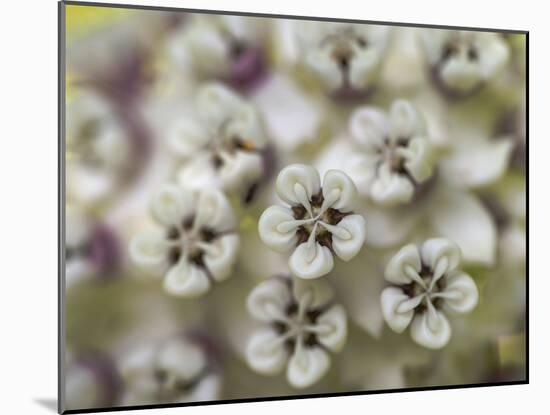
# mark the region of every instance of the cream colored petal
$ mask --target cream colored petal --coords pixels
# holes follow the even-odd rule
[[[478,33],[476,39],[477,46],[481,50],[479,63],[484,79],[488,80],[492,78],[504,69],[510,57],[510,48],[505,39],[500,34],[492,33]]]
[[[281,372],[287,363],[288,356],[284,346],[284,342],[280,340],[279,335],[270,329],[266,328],[254,333],[250,339],[246,351],[246,359],[249,366],[256,372],[267,375],[273,375]]]
[[[195,155],[185,163],[182,165],[177,174],[177,180],[179,185],[185,189],[194,190],[201,190],[207,188],[222,188],[223,184],[217,170],[214,167],[212,159],[212,154],[204,152]]]
[[[156,221],[161,224],[168,227],[174,225],[179,226],[183,220],[193,213],[195,203],[194,198],[192,193],[181,188],[173,184],[164,184],[159,189],[153,198],[151,206],[152,214]]]
[[[219,171],[220,177],[226,190],[233,190],[242,189],[259,180],[263,172],[263,165],[262,158],[259,154],[254,152],[237,151],[232,155],[227,154],[224,158],[223,164]]]
[[[318,278],[327,274],[333,269],[333,257],[331,252],[328,248],[317,243],[311,247],[308,246],[308,242],[304,242],[297,247],[289,259],[289,267],[294,276],[306,279],[311,279]]]
[[[202,150],[207,146],[211,139],[204,127],[200,124],[194,121],[183,118],[177,120],[167,133],[167,142],[171,149],[179,155],[187,158],[191,158],[196,156],[198,152]]]
[[[354,111],[351,116],[349,123],[349,131],[354,141],[366,151],[370,153],[374,153],[384,146],[384,141],[389,135],[389,121],[387,115],[382,111],[372,107],[363,107]]]
[[[447,319],[444,314],[435,310],[435,314],[430,317],[430,313],[427,311],[415,316],[411,325],[411,338],[417,343],[427,348],[434,349],[439,349],[445,346],[449,342],[451,335],[451,328]]]
[[[215,374],[211,374],[204,377],[193,390],[189,395],[187,401],[192,402],[212,401],[213,400],[219,399],[222,383],[219,375]]]
[[[253,106],[248,104],[240,106],[232,118],[228,123],[225,131],[226,137],[236,137],[240,140],[242,145],[257,149],[264,147],[267,143],[267,139],[259,114]]]
[[[129,255],[133,262],[142,267],[153,268],[159,267],[166,263],[167,255],[169,248],[166,244],[163,235],[159,233],[149,233],[147,234],[138,234],[131,239],[129,246]]]
[[[278,227],[283,223],[289,223],[295,221],[291,211],[287,208],[279,206],[271,206],[261,215],[258,224],[259,235],[263,242],[272,249],[281,253],[287,252],[293,248],[296,244],[296,228],[291,228],[287,229]]]
[[[419,249],[413,244],[409,244],[400,249],[390,260],[387,265],[385,271],[385,279],[393,284],[404,285],[411,283],[413,280],[410,275],[413,275],[420,272],[422,268],[422,264]]]
[[[319,174],[316,169],[310,166],[302,164],[291,164],[283,169],[279,174],[276,181],[276,191],[280,198],[291,205],[309,203],[313,195],[316,195],[320,189],[320,179]]]
[[[176,338],[162,345],[156,360],[156,366],[170,373],[177,374],[178,378],[190,380],[199,375],[206,365],[206,357],[203,351],[197,346],[180,338]]]
[[[182,257],[179,262],[170,269],[164,279],[163,285],[166,292],[173,295],[188,298],[198,297],[206,293],[210,288],[210,282],[207,276],[203,270],[194,265],[190,264],[186,258]]]
[[[379,168],[377,177],[373,180],[370,191],[371,199],[376,203],[383,206],[395,206],[395,205],[407,203],[411,200],[414,193],[414,186],[410,179],[400,174],[391,171],[391,169],[388,163],[384,163]]]
[[[355,89],[362,90],[367,88],[377,81],[380,65],[381,55],[379,50],[371,47],[364,50],[355,49],[355,54],[350,63],[349,72],[349,79],[350,83]]]
[[[235,226],[235,219],[233,210],[226,196],[221,191],[214,189],[206,189],[199,193],[196,209],[196,213],[194,226],[204,226],[215,230],[221,232],[233,230]]]
[[[433,175],[434,157],[431,143],[425,137],[413,137],[409,142],[407,149],[406,148],[404,157],[405,161],[404,166],[414,179],[419,183],[423,182]]]
[[[306,53],[305,62],[307,66],[311,69],[326,88],[330,90],[335,90],[342,86],[343,78],[343,74],[337,63],[332,57],[332,48],[328,45],[321,48],[317,48]]]
[[[216,131],[222,126],[227,119],[234,116],[242,108],[247,105],[243,99],[229,88],[220,83],[210,83],[201,87],[197,95],[196,102],[198,111],[202,119],[208,126]]]
[[[233,266],[236,260],[239,247],[239,236],[235,234],[229,234],[218,238],[210,244],[210,249],[207,250],[204,255],[204,262],[212,277],[217,281],[222,281],[229,277],[233,269]]]
[[[253,289],[247,298],[247,308],[250,314],[257,320],[268,323],[275,321],[281,321],[286,318],[286,314],[285,310],[292,300],[288,283],[281,278],[273,277],[262,282]]]
[[[354,183],[347,174],[339,170],[328,170],[324,176],[323,181],[322,190],[325,202],[334,200],[334,203],[330,204],[330,207],[346,212],[352,209],[357,199],[357,190]]]
[[[334,233],[332,235],[332,246],[337,256],[344,261],[348,261],[355,257],[360,251],[365,241],[365,231],[366,227],[364,218],[360,215],[355,214],[344,217],[336,226],[345,230],[347,234],[346,237],[342,237]]]
[[[377,167],[380,160],[380,157],[367,154],[357,154],[357,153],[346,159],[346,171],[355,184],[358,191],[361,196],[365,197],[369,197],[372,183],[376,176]]]
[[[347,333],[347,319],[345,310],[343,306],[338,304],[334,305],[318,317],[316,324],[318,330],[317,337],[318,341],[333,352],[338,352],[342,350],[346,341]]]
[[[381,295],[381,308],[384,319],[392,330],[398,333],[402,333],[407,328],[414,316],[414,308],[403,312],[398,311],[399,306],[404,302],[409,300],[410,298],[403,293],[402,289],[395,287],[389,287],[384,289]]]
[[[287,371],[287,379],[292,386],[299,389],[305,388],[315,383],[325,375],[330,366],[330,358],[327,352],[319,347],[313,347],[311,348],[303,347],[296,350],[289,360]]]
[[[310,280],[294,279],[292,289],[293,294],[296,301],[309,309],[321,308],[327,305],[334,297],[334,291],[328,282],[324,280]]]
[[[364,215],[366,226],[366,244],[373,247],[382,248],[386,248],[397,245],[405,240],[411,233],[419,219],[423,210],[413,206],[406,206],[395,208],[387,208],[371,206]]]
[[[437,280],[446,274],[456,269],[460,263],[461,259],[461,254],[459,246],[454,242],[448,239],[442,238],[433,238],[424,242],[421,248],[422,262],[433,270],[433,277]]]
[[[458,313],[467,313],[474,309],[478,302],[479,294],[474,280],[468,275],[459,271],[455,271],[447,278],[445,288],[443,293],[445,300],[445,306]]]
[[[399,99],[394,101],[389,112],[390,126],[390,134],[392,139],[407,138],[414,136],[423,131],[424,127],[423,121],[420,115],[415,108],[408,100]]]

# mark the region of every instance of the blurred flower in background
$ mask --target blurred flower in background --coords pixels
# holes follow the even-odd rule
[[[526,251],[526,114],[525,35],[517,34],[262,18],[68,5],[66,9],[65,242],[66,323],[65,406],[71,409],[375,390],[427,386],[519,381],[525,379]]]

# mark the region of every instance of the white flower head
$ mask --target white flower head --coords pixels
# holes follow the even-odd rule
[[[461,97],[469,95],[476,91],[486,83],[494,78],[504,67],[508,61],[510,54],[509,47],[504,39],[500,34],[487,32],[438,30],[431,29],[427,31],[422,31],[420,38],[434,82],[442,91],[450,97]]]
[[[302,59],[306,66],[317,76],[320,81],[329,91],[339,93],[366,92],[376,83],[388,38],[389,30],[388,26],[383,26],[360,24],[324,22],[304,22],[300,21],[296,26],[297,41],[302,51]]]
[[[211,189],[196,191],[181,188],[177,185],[165,184],[158,191],[154,197],[152,205],[153,218],[163,228],[162,232],[135,235],[130,244],[130,255],[134,262],[140,266],[164,274],[164,289],[171,294],[184,297],[195,297],[205,294],[214,282],[220,282],[230,277],[239,247],[239,236],[234,232],[235,220],[231,206],[222,192]]]
[[[461,259],[460,247],[449,240],[441,238],[426,240],[420,249],[412,244],[406,246],[390,259],[385,271],[385,279],[393,285],[385,289],[381,295],[381,306],[384,319],[393,331],[401,333],[410,325],[410,333],[413,340],[422,346],[433,349],[443,348],[449,341],[451,336],[451,328],[445,312],[468,313],[478,304],[478,291],[475,283],[471,277],[458,269]]]
[[[355,110],[351,116],[349,124],[349,133],[361,152],[350,160],[349,171],[356,183],[361,194],[368,197],[376,203],[384,206],[402,204],[410,202],[419,186],[433,175],[434,156],[431,143],[427,136],[424,120],[412,104],[405,100],[397,100],[392,105],[388,114],[376,108],[365,107]]]
[[[355,257],[363,245],[365,238],[365,222],[363,216],[353,213],[352,208],[357,196],[355,185],[346,174],[338,170],[330,170],[325,174],[322,187],[318,171],[309,165],[293,164],[286,167],[279,173],[276,183],[277,193],[281,199],[290,205],[289,207],[273,206],[264,211],[259,220],[259,233],[263,242],[275,251],[282,253],[292,251],[289,261],[289,268],[295,276],[307,279],[317,278],[329,273],[333,267],[333,254],[346,262]]]
[[[191,21],[176,33],[171,42],[171,54],[176,61],[181,63],[190,64],[197,74],[208,77],[213,77],[225,80],[235,87],[247,89],[254,86],[263,79],[266,72],[266,60],[263,44],[265,25],[262,19],[239,16],[194,16]]]
[[[68,177],[68,192],[83,201],[99,199],[111,193],[124,174],[131,156],[131,145],[130,138],[125,128],[114,114],[113,110],[107,100],[96,94],[90,93],[82,93],[67,106],[67,126],[66,139]]]
[[[286,378],[294,388],[305,388],[312,385],[324,376],[330,367],[330,352],[339,352],[345,344],[347,335],[347,319],[345,310],[342,306],[333,302],[333,291],[325,281],[307,281],[282,277],[274,277],[263,282],[253,289],[247,300],[247,307],[253,318],[267,325],[253,334],[249,341],[246,352],[246,357],[249,365],[256,372],[267,375],[275,375],[286,369]]]
[[[185,160],[178,174],[179,183],[186,187],[202,188],[206,186],[220,187],[227,191],[247,191],[261,179],[264,171],[262,151],[267,141],[262,122],[255,108],[228,88],[220,84],[207,84],[199,90],[196,102],[197,117],[193,119],[184,118],[177,120],[169,132],[167,139],[172,149]]]
[[[220,378],[215,368],[211,363],[208,355],[200,344],[182,337],[178,337],[155,344],[147,344],[137,348],[127,355],[120,363],[120,371],[125,387],[125,395],[123,399],[125,405],[133,405],[157,403],[191,402],[213,400],[217,399],[220,389]]]

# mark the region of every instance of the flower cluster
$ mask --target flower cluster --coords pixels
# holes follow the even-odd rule
[[[111,16],[96,27],[86,14],[81,32],[68,33],[67,60],[65,252],[66,314],[66,409],[79,409],[323,393],[522,380],[525,374],[526,162],[525,39],[523,35],[339,22],[322,22],[145,10]],[[69,23],[88,7],[67,5]]]

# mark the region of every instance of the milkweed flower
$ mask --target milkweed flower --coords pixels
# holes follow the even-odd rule
[[[365,240],[365,223],[362,216],[353,213],[352,208],[357,196],[357,190],[351,179],[343,171],[331,170],[326,173],[321,186],[319,173],[314,167],[301,164],[293,164],[286,167],[279,173],[276,183],[277,194],[290,207],[272,206],[265,210],[259,220],[259,234],[262,241],[274,251],[282,253],[292,251],[289,261],[289,268],[295,276],[307,279],[317,278],[329,273],[333,267],[333,254],[345,261],[349,261],[358,254]]]
[[[446,316],[446,312],[469,313],[478,303],[478,291],[475,283],[469,275],[458,269],[461,259],[460,249],[455,243],[443,238],[425,240],[420,249],[412,243],[404,247],[390,259],[385,271],[385,279],[393,285],[385,289],[381,295],[381,307],[385,321],[393,331],[401,333],[410,325],[410,333],[413,341],[427,348],[436,349],[442,348],[449,342],[451,335],[451,327]]]
[[[333,94],[344,96],[352,96],[369,92],[376,83],[381,65],[384,57],[390,29],[386,26],[343,23],[301,22],[296,25],[296,36],[303,62],[307,68],[313,72],[324,87]]]
[[[484,32],[439,30],[431,29],[427,31],[421,31],[420,40],[428,66],[431,72],[432,80],[442,93],[452,98],[461,98],[473,94],[495,78],[503,69],[509,60],[510,54],[509,46],[500,34]]]
[[[434,174],[434,160],[432,146],[428,138],[424,120],[411,103],[405,100],[395,100],[388,114],[374,107],[364,107],[356,109],[351,116],[349,124],[349,132],[356,145],[360,148],[361,152],[350,161],[350,170],[360,193],[381,205],[393,205],[409,202],[421,184],[425,182]]]
[[[164,231],[134,236],[130,244],[130,256],[137,265],[164,274],[164,289],[171,294],[184,297],[196,297],[206,293],[214,282],[220,282],[230,277],[238,250],[239,238],[234,230],[235,222],[233,211],[228,201],[222,192],[210,189],[195,191],[184,189],[172,184],[165,184],[157,192],[152,201],[152,214],[155,221],[162,227]]]
[[[261,152],[267,141],[262,122],[254,106],[250,104],[229,89],[220,84],[207,84],[198,91],[196,102],[197,118],[182,118],[177,120],[168,133],[167,140],[172,150],[184,159],[183,164],[178,173],[178,180],[183,186],[201,188],[205,186],[213,186],[227,191],[246,192],[259,181],[264,172],[263,157]]]
[[[209,355],[199,343],[179,337],[156,343],[142,345],[132,351],[119,363],[121,376],[124,383],[125,389],[123,400],[123,405],[135,405],[157,403],[195,402],[217,399],[221,386],[220,376]]]
[[[330,367],[330,352],[339,352],[346,342],[347,330],[347,319],[345,309],[333,301],[333,291],[325,281],[306,281],[281,277],[273,277],[261,283],[253,289],[247,300],[247,307],[253,318],[266,325],[257,331],[250,337],[246,352],[246,358],[251,368],[258,373],[275,376],[286,368],[286,378],[294,388],[305,388],[315,383],[324,376]]]

